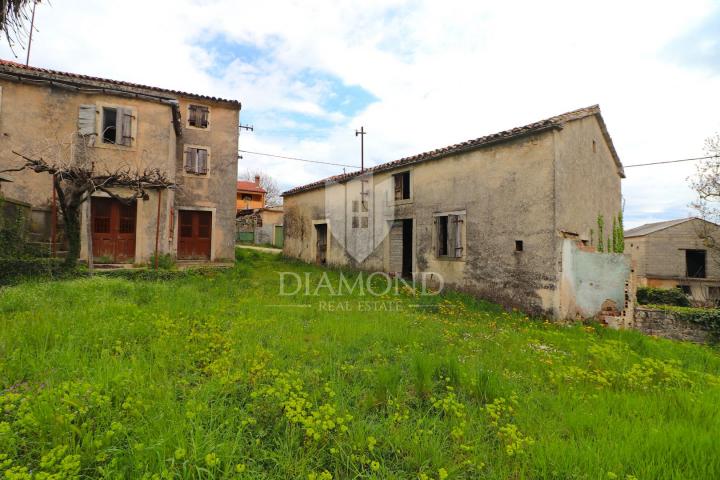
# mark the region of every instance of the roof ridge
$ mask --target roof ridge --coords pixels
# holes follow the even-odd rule
[[[599,104],[594,104],[557,115],[521,126],[501,131],[450,145],[374,166],[366,169],[362,172],[358,171],[333,176],[285,191],[282,195],[290,195],[317,188],[327,183],[337,183],[363,174],[379,172],[414,163],[441,158],[453,154],[477,149],[486,146],[511,140],[522,136],[555,128],[561,128],[564,123],[595,115],[599,116],[601,129],[610,147],[611,153],[616,164],[620,175],[624,177],[622,165],[618,157],[601,116]]]
[[[161,92],[178,96],[184,96],[211,101],[234,104],[241,106],[241,102],[237,100],[223,98],[160,87],[153,86],[120,80],[116,80],[88,75],[62,71],[51,69],[25,65],[13,61],[0,58],[0,70],[14,69],[40,76],[47,75],[62,77],[78,81],[104,83],[120,87],[157,92]]]

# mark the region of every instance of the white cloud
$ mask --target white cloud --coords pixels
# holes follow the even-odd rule
[[[668,45],[719,12],[710,0],[688,0],[684,2],[608,1],[601,5],[566,0],[553,2],[513,1],[502,2],[373,0],[360,3],[347,1],[259,2],[170,0],[111,2],[104,1],[56,0],[38,7],[37,28],[31,64],[243,100],[243,115],[254,118],[256,132],[241,134],[241,148],[340,163],[358,163],[359,147],[353,129],[365,125],[367,163],[380,163],[515,126],[599,102],[623,163],[631,164],[702,155],[703,139],[720,129],[720,76],[688,65],[673,63],[663,53]],[[693,197],[685,179],[695,171],[692,163],[630,169],[623,186],[629,224],[681,213]],[[263,168],[289,187],[342,171],[338,168],[246,155],[240,168]],[[351,118],[326,106],[334,86],[301,73],[316,71],[369,91],[378,100]],[[248,64],[240,59],[222,66],[225,51],[214,51],[206,42],[216,37],[255,46],[266,55]],[[320,129],[314,128],[314,120],[330,125]],[[10,51],[3,46],[0,54],[7,59]]]

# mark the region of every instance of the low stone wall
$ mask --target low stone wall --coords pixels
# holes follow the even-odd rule
[[[706,327],[686,320],[677,318],[673,311],[644,308],[639,306],[635,308],[634,317],[634,328],[646,334],[670,339],[694,342],[695,343],[707,343],[711,338],[711,333]]]

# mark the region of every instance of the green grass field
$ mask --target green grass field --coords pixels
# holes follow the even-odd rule
[[[446,479],[506,478],[609,479],[720,478],[720,354],[711,348],[644,337],[640,333],[612,331],[599,326],[561,327],[458,295],[422,298],[405,289],[401,296],[387,295],[382,304],[361,304],[381,311],[357,311],[357,300],[378,301],[374,298],[278,296],[278,271],[291,271],[318,279],[324,270],[261,253],[239,250],[236,268],[160,282],[104,278],[25,284],[0,290],[0,477],[50,479],[75,478],[151,478],[338,479],[351,478]],[[318,309],[319,302],[341,302],[349,311],[329,312]]]

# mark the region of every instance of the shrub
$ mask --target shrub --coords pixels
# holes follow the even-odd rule
[[[7,285],[16,283],[22,279],[33,278],[42,278],[46,279],[62,277],[65,278],[73,276],[77,273],[75,270],[67,270],[63,268],[62,259],[50,258],[0,258],[0,285]]]
[[[175,258],[170,254],[159,254],[158,257],[158,268],[164,270],[172,270],[175,268],[176,264]],[[155,254],[153,254],[148,262],[148,266],[153,269],[155,265]]]
[[[656,308],[672,312],[675,318],[699,325],[708,329],[716,338],[720,336],[720,309],[716,308],[700,308],[677,306],[658,305]]]
[[[639,287],[637,290],[637,300],[639,304],[644,305],[650,304],[678,306],[687,307],[691,305],[688,298],[683,291],[677,288],[669,289],[664,289],[648,287]]]

